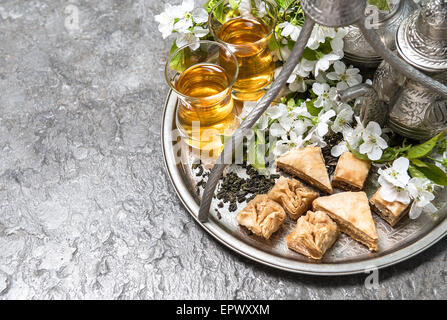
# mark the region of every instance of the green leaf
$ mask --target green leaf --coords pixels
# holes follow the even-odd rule
[[[287,107],[289,111],[294,109],[296,106],[295,100],[292,98],[290,98],[287,102]]]
[[[174,53],[178,48],[177,43],[176,45],[176,41],[174,41],[174,42],[170,50],[169,56],[170,55],[171,57],[173,53],[174,55]]]
[[[229,0],[229,4],[232,9],[234,10],[238,10],[240,3],[241,0]]]
[[[399,153],[399,151],[393,148],[389,147],[386,149],[385,149],[380,159],[376,161],[373,162],[378,163],[386,163],[394,161],[398,157]]]
[[[297,0],[275,0],[276,4],[283,9],[287,9],[290,5],[296,1]]]
[[[411,162],[413,164],[417,167],[428,167],[428,165],[424,162],[418,159],[412,159]]]
[[[224,1],[223,1],[219,3],[220,0],[209,0],[205,5],[205,9],[206,9],[208,13],[214,12],[214,15],[219,22],[223,24],[226,22],[225,3]]]
[[[406,157],[409,159],[416,159],[425,157],[430,154],[433,149],[436,145],[439,139],[440,139],[444,136],[444,132],[442,132],[437,135],[428,141],[422,144],[413,147],[408,150],[407,153]]]
[[[332,50],[331,43],[332,38],[326,38],[326,41],[320,45],[318,49],[317,50],[321,55],[325,55],[331,53],[333,49]]]
[[[310,101],[306,101],[306,106],[309,113],[313,116],[318,116],[322,109],[323,108],[318,108],[314,106],[315,99]]]
[[[431,163],[426,163],[427,167],[418,167],[417,170],[421,172],[425,177],[433,182],[438,185],[445,186],[447,186],[447,176],[442,169]]]
[[[269,50],[273,51],[277,50],[281,48],[281,46],[278,40],[277,39],[275,34],[269,39],[268,46]]]
[[[190,65],[190,58],[191,54],[189,50],[185,49],[186,50],[181,50],[174,55],[171,59],[170,64],[169,64],[171,69],[175,70],[180,73],[181,73],[187,69]]]
[[[379,10],[386,11],[390,11],[390,9],[387,0],[368,0],[368,4],[376,6]]]
[[[311,49],[307,47],[304,50],[302,57],[310,61],[315,61],[319,60],[318,55],[318,53],[314,50]]]
[[[255,137],[250,143],[248,150],[248,156],[247,160],[257,171],[265,169],[265,154],[266,150],[265,145],[265,138],[262,131],[255,129]]]
[[[412,165],[410,165],[408,170],[411,177],[414,178],[426,178],[424,174],[420,171],[419,170],[416,166]]]

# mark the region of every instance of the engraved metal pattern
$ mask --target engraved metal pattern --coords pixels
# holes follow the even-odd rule
[[[389,13],[385,14],[381,12],[377,23],[372,23],[372,28],[378,35],[386,47],[392,50],[396,50],[395,38],[398,28],[402,21],[419,7],[411,0],[400,0],[395,8]],[[344,38],[344,44],[345,58],[350,62],[358,66],[369,67],[376,67],[381,63],[382,59],[369,44],[359,29],[356,25],[347,26],[348,33]]]
[[[389,123],[391,128],[398,133],[414,139],[421,140],[428,139],[439,132],[447,129],[447,100],[441,96],[434,93],[430,90],[423,87],[417,82],[408,79],[403,89],[397,97],[396,101],[392,107],[389,117]],[[447,85],[447,71],[434,77],[436,79]]]
[[[301,0],[302,9],[303,9],[307,16],[311,17],[316,22],[322,25],[330,27],[341,27],[350,25],[356,23],[363,14],[366,6],[366,1],[362,0]]]
[[[395,54],[387,48],[385,47],[376,34],[376,33],[366,27],[365,23],[365,19],[363,16],[357,25],[361,30],[367,40],[374,49],[394,68],[408,78],[414,80],[422,85],[447,98],[447,86],[436,80],[428,76],[411,65],[406,63]]]
[[[396,41],[397,47],[401,56],[409,63],[422,70],[429,72],[437,72],[447,70],[447,2],[435,0],[429,3],[423,8],[415,12],[402,23],[398,30]]]
[[[379,65],[374,75],[373,86],[378,95],[379,99],[383,101],[386,104],[391,105],[398,94],[399,91],[404,84],[406,79],[403,75],[397,72],[392,68],[390,64],[384,61]]]

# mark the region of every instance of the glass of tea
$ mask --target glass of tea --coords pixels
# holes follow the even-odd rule
[[[165,76],[170,86],[177,96],[178,100],[176,119],[176,124],[185,142],[194,148],[211,152],[217,152],[222,150],[224,138],[232,135],[233,131],[240,125],[236,114],[234,102],[231,92],[238,75],[238,66],[237,59],[231,50],[223,44],[217,42],[203,40],[177,49],[171,56],[165,67]]]
[[[267,88],[273,80],[275,67],[272,54],[268,47],[268,43],[273,35],[276,23],[274,15],[270,14],[274,9],[274,5],[266,0],[249,1],[250,7],[242,7],[242,4],[237,8],[232,7],[229,0],[223,0],[215,5],[210,14],[208,24],[210,30],[214,38],[219,42],[226,44],[231,51],[235,54],[238,60],[239,68],[239,75],[233,87],[233,95],[237,100],[250,101],[256,101],[263,96]]]

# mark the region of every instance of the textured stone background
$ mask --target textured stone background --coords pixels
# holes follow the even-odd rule
[[[159,298],[312,298],[447,298],[447,238],[412,260],[380,272],[380,288],[368,291],[363,284],[366,275],[333,278],[304,276],[280,272],[244,259],[223,247],[203,232],[183,208],[176,196],[165,172],[160,143],[160,126],[163,103],[168,90],[162,74],[170,43],[161,39],[152,16],[163,10],[163,1],[143,0],[118,0],[76,1],[48,0],[0,1],[0,298],[55,299],[105,298],[138,299]],[[79,11],[79,29],[74,28],[69,18],[74,9],[70,4],[74,4]]]

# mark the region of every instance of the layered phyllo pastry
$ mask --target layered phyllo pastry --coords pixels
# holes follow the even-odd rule
[[[271,199],[266,195],[258,195],[252,200],[246,206],[237,216],[237,220],[240,225],[245,227],[257,235],[266,239],[269,239],[272,234],[277,231],[286,218],[286,214],[281,205]]]
[[[332,194],[333,190],[322,153],[321,148],[308,146],[310,147],[298,148],[291,151],[278,158],[276,162],[278,168],[296,177],[297,177],[313,186],[326,193]]]
[[[337,238],[339,233],[337,225],[325,212],[319,211],[316,212],[308,211],[306,215],[302,216],[298,219],[296,227],[293,232],[287,235],[286,240],[288,248],[313,259],[321,259],[329,248],[333,245]]]
[[[380,216],[393,227],[408,213],[410,208],[410,204],[405,204],[398,201],[390,202],[384,200],[380,194],[380,188],[370,200],[371,209]]]
[[[317,198],[313,203],[313,207],[314,211],[325,211],[338,225],[340,231],[346,234],[355,240],[367,246],[372,251],[378,251],[378,237],[372,216],[367,195],[363,192],[344,192],[329,196]]]
[[[335,171],[332,183],[333,187],[348,191],[358,191],[362,190],[367,177],[371,166],[371,162],[369,161],[359,159],[349,152],[344,152],[341,156],[338,161]]]
[[[314,200],[318,197],[318,193],[304,186],[302,183],[295,179],[289,179],[281,176],[268,194],[269,198],[281,204],[286,213],[288,214],[291,219],[296,220],[304,213],[311,208],[313,200]]]

